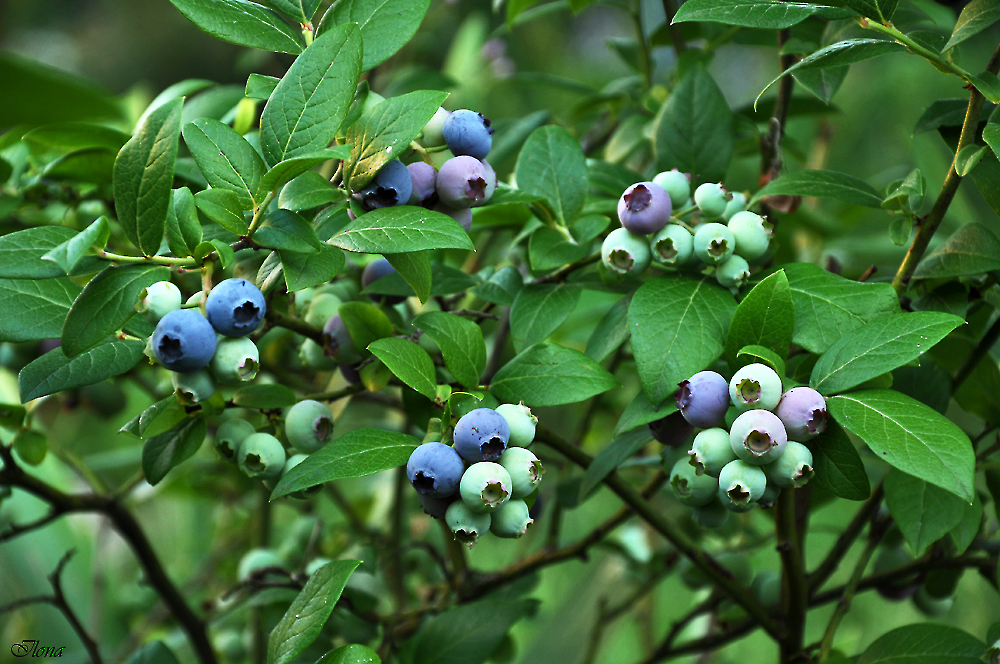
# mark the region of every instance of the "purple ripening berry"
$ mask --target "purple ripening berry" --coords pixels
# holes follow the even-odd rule
[[[640,182],[627,188],[619,200],[617,208],[618,217],[623,227],[636,234],[643,235],[649,235],[657,232],[668,223],[672,212],[672,204],[669,194],[660,186],[652,182]]]
[[[703,371],[696,374],[689,379],[681,382],[675,396],[677,407],[688,422],[699,428],[712,428],[721,423],[730,404],[728,384],[724,377],[713,371]]]

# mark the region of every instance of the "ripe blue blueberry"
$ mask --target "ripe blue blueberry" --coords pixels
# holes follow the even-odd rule
[[[471,208],[466,208],[456,209],[440,203],[431,208],[437,212],[448,215],[457,222],[466,232],[470,232],[473,219],[473,214]]]
[[[698,475],[692,467],[684,458],[675,463],[670,471],[669,480],[671,488],[678,501],[685,505],[692,507],[704,506],[716,499],[718,493],[719,483],[717,478],[704,474]]]
[[[412,205],[422,205],[426,206],[431,205],[435,202],[437,171],[433,166],[425,162],[419,161],[406,166],[410,174],[412,183],[412,191],[408,203]]]
[[[726,411],[729,406],[729,395],[727,382],[721,375],[713,371],[706,370],[696,374],[689,379],[678,384],[679,388],[675,395],[676,404],[685,419],[694,426],[701,428],[709,428],[717,426],[724,420]]]
[[[690,179],[690,175],[680,172],[677,168],[657,174],[652,181],[664,189],[670,197],[673,208],[679,210],[685,207],[691,195]]]
[[[242,582],[268,568],[280,568],[284,566],[282,559],[273,551],[269,549],[252,549],[245,554],[240,560],[238,564],[237,573],[238,579]]]
[[[189,372],[205,367],[211,360],[217,345],[216,332],[210,322],[195,309],[177,309],[164,316],[157,325],[152,336],[152,350],[157,361],[170,371]]]
[[[221,282],[210,291],[206,304],[206,311],[208,319],[215,331],[227,337],[241,337],[249,335],[257,329],[262,321],[266,312],[266,305],[264,297],[258,288],[252,283],[244,279],[231,278]]]
[[[763,466],[769,483],[781,487],[793,487],[798,488],[805,485],[814,475],[813,464],[813,455],[806,446],[790,440],[786,445],[784,452],[774,462]]]
[[[714,219],[722,217],[729,202],[729,196],[726,190],[721,184],[709,183],[704,183],[695,190],[693,198],[704,219]]]
[[[697,226],[693,240],[693,253],[703,262],[710,265],[716,265],[722,263],[733,254],[735,242],[732,232],[723,224],[711,222]]]
[[[729,517],[730,511],[718,500],[714,500],[706,505],[692,509],[692,516],[695,522],[702,527],[712,529],[718,528],[725,524]]]
[[[226,460],[236,464],[239,448],[245,439],[256,432],[254,427],[247,421],[240,419],[229,419],[222,423],[216,431],[214,439],[216,451]]]
[[[728,227],[734,236],[735,244],[735,253],[743,257],[749,261],[763,256],[767,251],[773,234],[771,224],[759,215],[746,211],[738,211],[728,220]]]
[[[746,283],[750,276],[750,269],[747,261],[743,258],[734,254],[716,267],[715,274],[718,283],[724,287],[732,289],[740,287]]]
[[[321,327],[332,317],[338,313],[338,310],[343,301],[339,296],[331,293],[316,293],[311,300],[304,317],[305,322],[314,327]]]
[[[728,222],[736,214],[746,210],[748,200],[746,195],[742,192],[733,192],[731,195],[731,199],[727,204],[726,208],[722,216],[724,220]]]
[[[743,507],[748,507],[762,496],[766,487],[766,478],[763,470],[759,467],[740,460],[729,462],[720,472],[718,493],[723,505],[730,509],[735,506],[737,511]]]
[[[306,399],[298,402],[289,409],[285,417],[285,435],[288,441],[295,449],[307,454],[316,452],[328,443],[332,438],[334,424],[331,412],[328,406],[318,401]]]
[[[188,405],[202,402],[213,396],[216,390],[215,383],[208,371],[202,369],[192,372],[172,372],[171,379],[175,394],[181,404]]]
[[[631,273],[640,274],[649,267],[651,259],[650,249],[644,237],[633,233],[625,228],[618,228],[611,231],[602,244],[601,255],[603,265],[609,270],[620,275]]]
[[[530,495],[541,483],[545,468],[534,454],[523,447],[510,447],[500,457],[497,462],[507,470],[511,478],[512,486],[511,497],[517,499],[522,499]]]
[[[368,264],[362,272],[362,288],[366,288],[375,282],[387,276],[396,272],[395,268],[383,257],[379,257]],[[373,301],[378,302],[383,300],[390,305],[394,305],[403,302],[407,298],[400,296],[369,294],[369,296]]]
[[[649,235],[657,232],[668,223],[672,212],[672,205],[670,196],[661,186],[651,182],[642,182],[632,185],[624,191],[617,205],[617,213],[621,226],[638,235]]]
[[[771,412],[759,409],[744,412],[735,419],[730,431],[730,443],[733,450],[740,459],[748,463],[760,466],[777,460],[784,452],[787,442],[787,436],[781,421]]]
[[[311,339],[305,339],[299,349],[299,357],[303,364],[317,370],[331,370],[337,367],[337,363],[333,361],[330,357],[326,356],[322,347]]]
[[[514,447],[527,447],[533,442],[535,435],[535,429],[538,421],[529,408],[521,404],[501,404],[494,409],[507,421],[510,431],[510,435],[507,446]]]
[[[456,499],[455,495],[447,498],[436,498],[418,493],[418,499],[425,514],[437,519],[444,519],[448,508]]]
[[[417,447],[411,454],[407,463],[407,475],[415,490],[422,495],[438,498],[446,498],[455,494],[459,487],[465,468],[461,457],[451,446],[438,442],[428,442]]]
[[[670,267],[679,267],[685,265],[690,259],[693,253],[693,235],[685,228],[677,224],[668,224],[654,234],[649,243],[653,261],[658,264]]]
[[[288,457],[283,466],[280,475],[282,478],[286,475],[295,467],[307,459],[309,455],[300,453]],[[316,495],[322,488],[323,484],[318,484],[292,492],[288,495],[293,498],[304,500]]]
[[[784,424],[789,440],[804,442],[826,431],[828,416],[825,399],[818,391],[808,387],[794,387],[783,394],[774,412]]]
[[[362,205],[366,211],[406,204],[410,199],[412,192],[412,181],[409,171],[404,164],[397,159],[393,159],[385,164],[376,174],[373,179],[358,192]]]
[[[455,448],[463,459],[471,463],[497,460],[506,449],[510,436],[510,428],[503,416],[489,408],[476,408],[460,418],[454,429],[454,440]]]
[[[496,173],[487,163],[470,156],[456,156],[443,164],[437,176],[436,189],[440,201],[447,206],[458,209],[469,208],[484,204],[492,197],[497,185]]]
[[[356,385],[361,383],[360,373],[352,365],[346,364],[340,364],[338,367],[343,378],[351,385]]]
[[[501,465],[491,462],[479,462],[470,466],[462,476],[460,483],[460,491],[462,500],[470,510],[481,513],[495,510],[510,499],[512,488],[512,481],[508,472]]]
[[[421,144],[426,147],[437,147],[445,144],[443,129],[444,124],[451,115],[451,113],[443,108],[439,107],[431,118],[424,127],[422,131]]]
[[[729,383],[729,394],[733,404],[741,411],[752,409],[774,410],[781,398],[781,379],[775,371],[766,365],[759,363],[752,363],[741,368],[736,371]]]
[[[730,434],[724,429],[716,427],[704,430],[696,436],[689,453],[689,463],[698,475],[705,474],[717,478],[723,467],[738,458],[730,445]]]
[[[143,290],[140,296],[140,302],[136,305],[136,309],[139,313],[144,314],[151,323],[155,324],[168,313],[181,307],[181,294],[179,289],[169,281],[162,281],[153,284]]]
[[[455,536],[456,540],[467,544],[471,547],[479,537],[487,532],[491,525],[491,513],[474,513],[463,501],[459,500],[450,504],[446,510],[445,517],[446,523]]]
[[[277,479],[280,475],[286,460],[285,452],[280,442],[272,435],[265,433],[256,433],[247,437],[240,446],[238,454],[238,463],[241,471],[249,477],[256,478]]]
[[[529,514],[529,510],[526,503],[519,499],[512,499],[505,503],[491,514],[490,532],[499,537],[516,539],[524,535],[533,521]]]
[[[494,130],[491,126],[491,122],[481,114],[470,110],[463,109],[452,112],[444,122],[442,128],[443,137],[449,149],[457,156],[465,155],[479,159],[484,159],[488,154],[492,146],[492,137]]]
[[[679,411],[662,418],[648,424],[648,429],[655,440],[668,447],[678,447],[688,444],[695,427],[687,421]]]
[[[361,355],[342,320],[338,314],[328,320],[323,329],[324,347],[324,353],[335,362],[341,364],[352,364],[361,361]]]
[[[255,344],[248,338],[225,338],[218,342],[217,346],[210,365],[212,373],[219,382],[225,384],[234,384],[250,381],[256,377],[259,366],[259,353]]]

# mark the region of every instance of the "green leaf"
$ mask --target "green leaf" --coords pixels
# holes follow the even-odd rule
[[[322,0],[266,0],[269,5],[280,12],[300,23],[307,23],[311,22]]]
[[[42,259],[51,261],[60,266],[67,274],[71,274],[78,263],[92,248],[103,249],[107,242],[110,232],[109,219],[105,216],[101,216],[84,230],[53,249],[44,255]]]
[[[784,377],[786,373],[786,365],[784,359],[770,349],[763,346],[751,344],[740,349],[737,353],[737,365],[741,367],[753,363],[762,363],[774,370],[780,377]]]
[[[980,146],[973,144],[961,148],[955,157],[955,169],[957,174],[963,177],[969,174],[981,160],[990,148],[986,146]]]
[[[627,296],[617,301],[600,320],[588,340],[585,353],[595,361],[602,362],[623,344],[629,337],[629,328],[627,318],[631,297]]]
[[[924,257],[914,272],[913,279],[944,278],[966,276],[980,274],[1000,269],[1000,239],[987,227],[977,223],[967,223],[961,227],[933,252]]]
[[[19,342],[59,337],[65,320],[71,306],[81,291],[80,287],[68,278],[37,280],[19,280],[0,279],[0,311],[5,312],[0,318],[0,341]]]
[[[658,407],[651,404],[644,392],[640,391],[624,410],[615,427],[614,436],[618,437],[625,432],[664,418],[678,410],[674,399],[667,399]]]
[[[909,544],[916,557],[921,557],[929,546],[943,537],[959,524],[962,519],[966,505],[964,501],[955,495],[898,470],[894,469],[887,476],[885,482],[885,501],[894,521]]]
[[[264,410],[290,407],[298,401],[291,389],[279,384],[258,384],[241,387],[233,395],[234,404],[241,407]]]
[[[692,181],[696,183],[724,180],[733,156],[735,124],[734,116],[720,89],[710,74],[701,65],[689,70],[662,107],[655,124],[654,148],[658,170],[678,169],[691,174]]]
[[[131,136],[116,129],[102,125],[82,122],[62,122],[39,127],[24,134],[22,140],[34,148],[69,153],[87,149],[98,148],[117,153]]]
[[[523,285],[523,279],[517,269],[511,266],[505,266],[496,271],[489,279],[472,290],[473,294],[486,301],[501,306],[511,306]]]
[[[551,343],[538,343],[526,349],[511,360],[496,373],[490,385],[490,390],[501,402],[514,403],[522,402],[529,407],[552,406],[578,402],[619,386],[617,379],[590,358],[578,351]]]
[[[844,3],[847,7],[856,11],[864,16],[877,21],[883,24],[888,24],[891,20],[899,1],[900,0],[845,0]]]
[[[94,346],[119,329],[136,313],[135,306],[142,290],[157,282],[169,279],[169,268],[145,265],[131,265],[107,268],[91,280],[76,299],[65,320],[61,334],[62,343],[61,347],[68,357],[73,357]]]
[[[841,67],[881,56],[890,53],[903,51],[906,47],[895,42],[876,39],[855,38],[837,42],[815,52],[786,69],[767,85],[755,101],[755,105],[765,91],[786,75],[793,74],[804,71]],[[859,3],[870,4],[862,0],[852,0]]]
[[[687,0],[676,13],[672,23],[695,21],[717,22],[730,25],[773,30],[791,27],[814,15],[818,15],[823,18],[846,18],[854,13],[826,6],[799,2],[781,2],[777,0]]]
[[[278,17],[274,12],[259,5],[245,0],[213,0],[207,3],[202,0],[171,0],[172,4],[189,20],[206,33],[227,42],[262,50],[298,54],[304,50],[300,37],[294,29]]]
[[[924,353],[964,322],[961,317],[939,312],[913,312],[896,314],[877,319],[845,335],[828,349],[819,359],[813,369],[810,381],[811,387],[827,395],[844,391],[910,362]]]
[[[982,664],[980,659],[986,650],[986,644],[955,627],[932,623],[920,623],[897,628],[883,635],[874,641],[857,660],[857,664]]]
[[[339,201],[343,198],[343,193],[326,178],[315,172],[306,172],[289,182],[281,191],[278,201],[281,208],[294,211],[308,210]]]
[[[170,649],[161,641],[154,641],[144,646],[137,651],[127,660],[126,664],[178,664],[178,661]]]
[[[559,221],[565,225],[575,220],[582,211],[588,188],[588,180],[586,160],[578,141],[563,128],[551,125],[535,129],[525,142],[519,153],[515,169],[515,176],[520,190],[540,197],[546,201]]]
[[[132,369],[143,357],[145,342],[137,340],[117,340],[101,344],[71,359],[66,357],[61,348],[51,350],[22,368],[18,375],[18,384],[22,403],[47,395],[81,386],[94,384]]]
[[[795,314],[788,279],[783,270],[779,270],[753,287],[736,309],[729,327],[725,350],[726,359],[731,369],[735,370],[753,361],[741,362],[738,356],[740,350],[749,345],[763,346],[777,355],[783,361],[787,356],[793,336]]]
[[[957,555],[961,556],[966,552],[980,531],[983,523],[984,508],[982,500],[977,492],[971,505],[963,505],[963,513],[961,521],[950,531],[950,535],[955,545]]]
[[[222,269],[227,269],[234,259],[235,253],[230,245],[218,239],[213,239],[208,242],[214,249],[218,256]],[[205,256],[201,256],[199,260],[203,259]]]
[[[416,343],[408,340],[391,337],[376,340],[368,346],[368,350],[381,360],[391,372],[405,384],[424,396],[433,401],[436,397],[437,386],[433,361],[424,349]]]
[[[319,285],[330,281],[342,270],[345,264],[345,257],[342,251],[326,243],[321,243],[320,253],[302,253],[284,250],[279,251],[286,285],[289,292],[294,292],[302,289]]]
[[[788,279],[795,311],[795,328],[792,341],[810,352],[821,354],[846,334],[878,318],[900,312],[898,297],[889,283],[858,283],[828,272],[816,265],[807,263],[784,264],[783,269]]]
[[[113,174],[115,207],[118,219],[128,239],[146,255],[156,255],[163,239],[168,207],[171,203],[171,190],[180,133],[183,98],[178,98],[164,104],[149,115],[134,135],[120,151],[115,161]]]
[[[511,602],[488,598],[477,602],[458,606],[433,617],[421,628],[410,644],[410,651],[414,653],[413,664],[481,664],[493,653],[513,625],[519,620],[533,611],[539,600],[525,599]]]
[[[361,253],[395,254],[434,249],[450,248],[473,250],[474,246],[468,235],[457,222],[448,215],[419,207],[406,205],[379,209],[363,214],[328,241],[332,244],[346,250]]]
[[[329,652],[320,659],[316,664],[382,664],[377,652],[366,646],[358,644],[347,644]]]
[[[0,279],[48,279],[65,276],[66,272],[57,264],[42,257],[78,235],[72,229],[59,226],[44,226],[18,231],[0,236]]]
[[[229,189],[208,189],[195,193],[194,198],[197,207],[206,217],[226,230],[239,236],[245,236],[250,228],[243,214],[243,207],[237,194]]]
[[[364,43],[364,59],[361,71],[367,71],[382,63],[398,51],[415,35],[430,5],[430,0],[341,0],[333,5],[330,11],[335,25],[339,25],[353,22],[359,24]],[[328,20],[324,15],[324,26]]]
[[[444,312],[428,312],[417,317],[413,322],[414,326],[424,331],[440,348],[446,365],[451,374],[464,386],[469,389],[477,387],[486,362],[486,347],[481,328],[474,322],[455,314]]]
[[[144,442],[142,453],[142,468],[147,482],[154,486],[160,482],[170,470],[195,454],[203,442],[207,433],[207,426],[205,420],[200,418],[188,417],[175,427]]]
[[[648,427],[639,427],[619,435],[596,455],[586,470],[580,486],[579,495],[581,501],[599,484],[625,461],[637,453],[654,438]]]
[[[271,494],[271,500],[330,481],[352,477],[362,477],[405,464],[412,452],[420,443],[417,439],[409,435],[372,428],[363,428],[352,431],[329,443],[283,475]]]
[[[350,336],[359,349],[365,349],[376,340],[393,336],[394,328],[391,322],[384,312],[374,305],[356,301],[343,303],[337,309]]]
[[[393,254],[388,254],[384,257],[393,267],[398,275],[411,287],[421,303],[426,303],[431,294],[433,282],[433,273],[428,251]]]
[[[962,126],[968,106],[968,97],[965,98],[956,98],[940,99],[933,102],[927,107],[914,128],[914,135],[937,129],[943,126]]]
[[[956,23],[949,39],[940,51],[945,52],[973,36],[979,33],[1000,20],[1000,5],[991,0],[973,0],[963,8]]]
[[[351,145],[340,145],[313,151],[289,158],[273,166],[262,179],[260,186],[261,191],[266,192],[276,191],[295,178],[327,160],[340,160],[350,158]]]
[[[18,125],[34,126],[66,121],[109,119],[123,122],[125,118],[124,106],[119,99],[86,79],[8,52],[0,53],[0,69],[4,74],[0,81],[0,99],[14,100],[0,106],[0,127],[12,127]]]
[[[254,234],[254,241],[262,246],[273,249],[315,254],[320,251],[322,244],[311,224],[297,213],[279,208],[268,213],[263,222]]]
[[[425,90],[421,90],[384,100],[363,114],[359,120],[347,128],[346,139],[352,146],[351,159],[344,164],[344,180],[350,191],[355,192],[365,186],[386,163],[400,156],[421,131],[447,97],[447,93]]]
[[[246,139],[227,125],[211,118],[199,118],[183,127],[184,139],[198,166],[213,188],[233,190],[239,197],[241,209],[253,209],[262,203],[267,192],[260,192],[261,180],[267,170],[261,157]]]
[[[544,340],[564,322],[576,307],[582,291],[578,286],[561,284],[526,285],[516,297],[510,309],[510,329],[515,351],[520,352],[527,347]]]
[[[272,166],[295,156],[305,156],[311,152],[325,148],[332,142],[344,119],[352,101],[361,67],[362,53],[361,34],[356,24],[344,24],[319,36],[294,62],[273,92],[264,109],[260,121],[260,137],[263,153],[268,164]]]
[[[853,443],[837,422],[830,420],[824,433],[809,441],[807,445],[812,453],[815,476],[813,480],[819,488],[841,498],[858,501],[867,499],[871,493],[870,483],[862,461]]]
[[[306,648],[316,640],[334,609],[353,571],[362,563],[358,560],[336,560],[322,566],[312,574],[282,618],[272,631],[268,639],[267,664],[287,664],[292,661]]]
[[[712,281],[679,276],[657,278],[644,283],[633,296],[628,315],[633,352],[644,391],[652,403],[659,404],[675,393],[678,384],[710,364],[722,354],[725,336],[737,306],[731,295]]]
[[[752,205],[767,196],[782,195],[793,195],[832,198],[856,205],[881,209],[883,198],[876,189],[862,180],[851,175],[831,171],[813,170],[786,172],[757,191],[747,205]]]
[[[549,226],[541,226],[532,233],[529,240],[529,259],[533,270],[549,270],[569,264],[584,258],[588,253],[588,246],[570,241],[561,233]]]
[[[168,211],[166,231],[168,246],[176,256],[188,256],[193,254],[197,246],[201,243],[203,236],[203,228],[198,217],[195,199],[187,186],[174,190],[172,204]]]
[[[248,78],[245,90],[245,94],[247,98],[263,101],[267,101],[280,80],[279,78],[255,73],[251,73]]]
[[[859,436],[883,461],[900,470],[944,489],[971,503],[974,493],[974,452],[968,437],[959,427],[931,408],[903,394],[890,390],[868,390],[827,398],[828,409],[839,424]]]
[[[121,433],[128,433],[140,439],[154,436],[164,432],[174,427],[187,417],[185,407],[179,403],[175,394],[171,395],[149,406],[120,429]]]

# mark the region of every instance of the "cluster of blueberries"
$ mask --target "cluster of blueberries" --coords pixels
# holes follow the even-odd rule
[[[485,159],[491,149],[494,130],[489,120],[476,112],[464,109],[450,112],[440,107],[424,128],[419,142],[425,148],[438,148],[445,146],[452,156],[442,163],[439,170],[424,160],[405,165],[398,159],[391,160],[383,166],[369,183],[354,195],[365,211],[400,205],[417,205],[447,214],[456,220],[467,232],[471,228],[472,216],[471,208],[485,204],[492,196],[497,186],[497,177],[494,170]]]
[[[457,539],[471,546],[487,531],[504,538],[519,538],[533,521],[529,509],[545,469],[535,455],[526,448],[534,440],[536,419],[524,405],[502,404],[495,409],[483,408],[474,409],[461,417],[453,429],[454,446],[439,442],[426,442],[416,448],[407,462],[407,475],[426,513],[437,519],[443,518]]]
[[[738,288],[749,278],[750,265],[765,262],[771,254],[772,226],[762,216],[746,210],[747,200],[745,194],[728,192],[721,184],[705,183],[696,188],[692,199],[689,175],[674,169],[657,174],[651,181],[634,184],[625,190],[618,202],[617,213],[622,227],[609,233],[602,246],[602,264],[606,272],[618,277],[631,273],[638,275],[654,263],[661,267],[700,270],[710,267],[719,283],[728,288]]]
[[[754,363],[740,368],[729,381],[715,371],[703,371],[680,383],[675,400],[680,413],[689,426],[703,429],[695,437],[688,455],[668,468],[673,493],[681,503],[694,508],[694,518],[703,526],[713,528],[722,525],[730,512],[745,512],[757,507],[772,507],[782,487],[802,487],[814,474],[812,453],[804,443],[826,431],[828,415],[824,397],[810,387],[794,387],[783,393],[781,379],[775,371],[764,364]],[[723,429],[731,404],[738,413],[728,430]]]

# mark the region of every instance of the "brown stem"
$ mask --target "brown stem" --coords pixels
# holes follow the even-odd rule
[[[601,259],[599,252],[562,267],[547,275],[544,275],[535,279],[530,282],[532,284],[538,284],[555,282],[557,283],[565,281],[569,274],[576,270],[596,262]]]
[[[312,326],[300,319],[278,312],[271,308],[268,308],[265,315],[266,319],[276,326],[286,328],[310,339],[322,346],[324,344],[323,331]]]
[[[774,110],[769,124],[768,131],[761,136],[761,174],[762,178],[772,179],[777,176],[781,169],[781,142],[784,132],[794,84],[793,76],[785,76],[779,81]],[[780,68],[783,73],[795,63],[795,56],[791,54],[780,55]],[[778,44],[780,50],[792,35],[790,29],[778,30]]]
[[[663,6],[666,16],[667,27],[675,48],[678,53],[686,50],[687,46],[680,26],[672,22],[677,11],[677,6],[674,0],[663,0]]]
[[[990,327],[976,346],[972,351],[966,361],[958,370],[953,380],[952,389],[953,394],[958,391],[961,386],[984,358],[988,355],[990,351],[1000,338],[1000,319]]]
[[[481,384],[488,385],[493,376],[499,368],[502,352],[507,340],[510,329],[510,314],[508,308],[504,312],[496,329],[491,351],[486,365],[480,380]]]
[[[775,518],[777,539],[777,547],[782,563],[783,572],[782,585],[782,605],[787,633],[780,641],[781,661],[785,664],[789,664],[799,660],[803,646],[808,590],[805,578],[800,536],[796,524],[796,489],[786,488],[781,491],[777,502]]]
[[[829,578],[836,570],[844,557],[880,505],[884,494],[883,484],[884,478],[874,488],[871,495],[865,502],[848,525],[840,535],[828,554],[816,569],[808,575],[809,594],[815,593]]]
[[[757,627],[757,623],[752,619],[745,619],[732,624],[724,631],[706,636],[702,638],[687,642],[663,652],[656,652],[649,658],[644,660],[642,664],[652,664],[684,655],[715,651],[719,648],[743,636]]]

